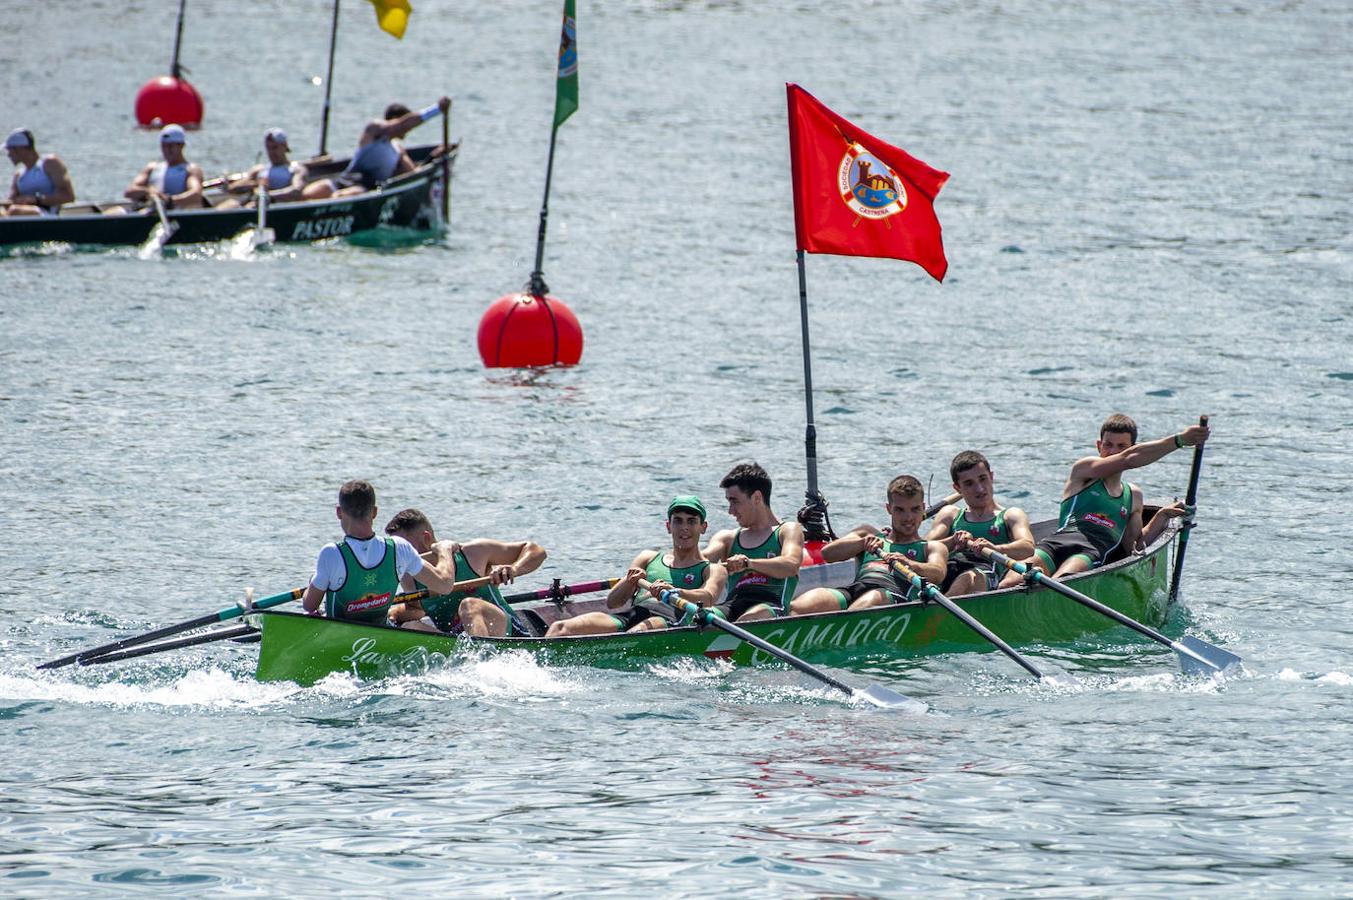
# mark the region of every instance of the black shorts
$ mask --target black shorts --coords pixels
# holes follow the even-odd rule
[[[887,603],[892,604],[904,602],[909,595],[907,586],[901,585],[891,578],[890,577],[863,578],[843,587],[828,588],[836,595],[842,610],[849,608],[850,604],[868,592],[878,590],[884,593]]]
[[[948,558],[946,575],[941,588],[941,592],[947,592],[958,576],[968,571],[977,570],[986,576],[987,585],[989,589],[994,589],[999,582],[994,567],[984,559],[980,560],[976,559],[964,552],[957,552]]]
[[[661,618],[668,622],[666,617],[654,610],[637,604],[630,609],[617,612],[608,612],[611,618],[617,622],[619,632],[625,632],[637,625],[654,617]]]
[[[1050,573],[1054,573],[1066,560],[1078,555],[1083,556],[1093,568],[1102,562],[1103,551],[1097,544],[1079,530],[1069,529],[1057,532],[1038,542],[1035,547],[1035,552],[1048,566]]]
[[[723,603],[717,604],[713,609],[728,621],[734,622],[755,606],[764,605],[769,606],[775,616],[782,615],[779,605],[780,595],[756,586],[752,586],[747,588],[738,589],[728,596]]]

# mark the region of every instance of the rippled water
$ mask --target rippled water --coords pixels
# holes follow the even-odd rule
[[[224,245],[143,260],[133,251],[22,250],[0,257],[0,471],[8,549],[0,558],[1,894],[25,896],[211,892],[309,895],[419,889],[475,895],[1006,895],[1341,895],[1350,892],[1350,552],[1339,522],[1350,493],[1344,432],[1353,422],[1349,8],[1336,4],[580,4],[581,110],[561,131],[545,275],[586,328],[584,363],[568,372],[485,373],[474,349],[475,324],[491,298],[522,285],[531,265],[550,110],[557,11],[549,4],[439,5],[423,0],[402,43],[377,32],[366,4],[345,4],[330,147],[345,148],[365,117],[395,98],[414,106],[454,94],[453,133],[464,140],[447,237],[382,249],[341,242],[234,257]],[[618,575],[635,550],[661,542],[661,504],[677,491],[715,497],[717,480],[738,458],[756,457],[776,476],[776,510],[796,509],[803,486],[801,368],[783,101],[786,79],[954,176],[937,203],[952,267],[943,287],[901,262],[813,257],[808,264],[822,479],[838,529],[878,517],[881,487],[900,470],[944,488],[947,459],[967,445],[988,449],[1006,497],[1051,516],[1062,477],[1111,408],[1134,414],[1150,437],[1214,416],[1181,610],[1168,627],[1202,635],[1245,657],[1245,673],[1217,682],[1181,677],[1166,652],[1129,634],[1028,651],[1079,675],[1079,689],[1040,688],[995,654],[856,659],[836,673],[854,683],[883,682],[929,703],[920,718],[851,707],[791,671],[673,662],[635,672],[545,667],[527,655],[484,657],[426,677],[360,685],[339,677],[307,690],[252,680],[252,647],[218,645],[116,666],[35,673],[37,661],[233,603],[248,584],[267,594],[304,583],[319,544],[333,537],[332,492],[346,477],[372,478],[386,513],[416,503],[446,536],[534,537],[551,550],[538,581]],[[168,63],[174,21],[160,5],[62,0],[42,12],[0,4],[0,24],[35,52],[0,56],[5,129],[22,122],[67,160],[82,197],[114,197],[156,146],[129,125],[134,90]],[[193,0],[183,53],[208,110],[188,153],[212,172],[253,162],[263,129],[282,124],[305,153],[317,137],[329,6],[319,0],[266,7]],[[1152,499],[1182,493],[1188,464],[1180,453],[1138,478]]]

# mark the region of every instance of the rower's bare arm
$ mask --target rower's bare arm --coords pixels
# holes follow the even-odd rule
[[[1210,435],[1210,429],[1203,425],[1192,425],[1180,432],[1156,440],[1136,444],[1120,453],[1107,457],[1085,457],[1074,465],[1068,483],[1078,480],[1081,484],[1131,469],[1143,467],[1157,461],[1175,450],[1204,443]],[[1074,490],[1063,495],[1069,496]]]
[[[435,561],[424,561],[423,566],[413,575],[434,594],[449,594],[454,592],[456,588],[455,569],[454,559],[443,559]]]
[[[1033,555],[1035,542],[1026,512],[1018,507],[1007,507],[1005,511],[1005,521],[1011,540],[1007,543],[1000,545],[994,545],[994,549],[1016,560],[1021,560]]]
[[[495,578],[494,584],[510,582],[519,576],[536,570],[548,556],[542,546],[530,541],[507,542],[487,539],[478,539],[464,544],[466,557],[476,571]]]
[[[1187,512],[1186,505],[1181,501],[1177,500],[1172,503],[1159,508],[1144,528],[1141,541],[1143,547],[1148,546],[1158,539],[1173,519],[1185,516]]]
[[[735,529],[726,529],[716,533],[706,544],[701,555],[707,560],[713,562],[722,562],[726,559],[733,540],[736,534]]]
[[[942,508],[932,522],[932,526],[926,536],[927,541],[943,541],[947,549],[954,550],[954,534],[951,529],[960,512],[959,508],[954,505],[947,505]]]
[[[317,613],[323,600],[324,592],[312,584],[308,583],[302,598],[302,605],[306,613],[311,614]]]
[[[911,568],[926,581],[936,584],[942,584],[947,574],[948,549],[941,541],[926,541],[926,562],[917,561],[911,564]]]
[[[657,554],[655,550],[647,550],[639,553],[631,563],[624,577],[619,580],[609,593],[606,599],[607,608],[619,609],[631,601],[637,591],[640,578],[644,577],[645,570]]]
[[[821,556],[824,562],[838,562],[851,559],[863,553],[866,548],[866,541],[873,536],[857,532],[850,533],[823,546],[821,550]]]
[[[54,184],[55,190],[50,194],[44,195],[44,206],[56,206],[73,202],[75,198],[75,193],[72,180],[63,161],[55,157],[51,157],[46,162],[45,171]]]
[[[144,167],[130,183],[124,194],[128,199],[138,201],[147,199],[149,188],[149,179],[153,163]]]
[[[803,535],[802,526],[795,521],[783,526],[780,531],[781,551],[776,557],[749,560],[747,568],[751,570],[775,579],[786,579],[797,576],[803,560]]]
[[[1130,494],[1131,512],[1126,524],[1122,540],[1122,546],[1130,551],[1136,549],[1143,534],[1143,496],[1141,490],[1135,485],[1127,484]]]
[[[721,564],[713,563],[707,568],[705,580],[700,589],[679,591],[680,597],[704,607],[713,606],[723,594],[727,583],[727,571]]]

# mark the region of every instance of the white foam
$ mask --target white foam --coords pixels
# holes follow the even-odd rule
[[[587,688],[581,678],[569,678],[566,670],[552,669],[542,665],[534,654],[526,651],[514,650],[464,658],[460,663],[424,674],[398,679],[391,685],[395,692],[403,692],[410,685],[432,685],[461,694],[475,694],[487,697],[507,697],[524,701],[565,696],[584,692]]]
[[[1353,685],[1353,676],[1338,671],[1334,671],[1316,679],[1316,683],[1324,683],[1345,686]]]
[[[225,670],[214,668],[191,671],[167,684],[140,684],[117,681],[88,685],[58,677],[0,674],[0,698],[12,700],[39,700],[109,706],[132,706],[155,705],[167,707],[200,706],[222,708],[250,708],[266,706],[286,698],[298,689],[293,684],[261,684],[251,677],[238,680]]]

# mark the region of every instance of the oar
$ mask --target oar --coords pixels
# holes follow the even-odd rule
[[[962,498],[959,492],[954,492],[931,506],[926,510],[923,516],[923,521],[930,518],[936,514],[947,505],[953,504]]]
[[[1157,631],[1119,612],[1043,573],[1039,570],[1012,559],[1000,552],[984,547],[981,552],[992,560],[1025,576],[1093,610],[1102,614],[1175,651],[1182,669],[1186,674],[1222,672],[1229,667],[1241,663],[1240,657],[1197,638],[1185,636],[1179,641],[1174,641]]]
[[[918,573],[899,561],[892,561],[891,566],[920,592],[939,604],[974,631],[994,645],[998,649],[1040,681],[1056,684],[1075,683],[1075,679],[1067,673],[1046,674],[944,594],[933,584],[925,581]]]
[[[267,186],[266,173],[261,173],[263,179],[259,183],[257,189],[257,204],[258,210],[257,221],[251,241],[252,249],[256,249],[261,246],[273,243],[276,237],[273,229],[267,227],[267,210],[269,199]]]
[[[54,669],[129,647],[151,642],[166,637],[236,618],[250,611],[266,609],[299,599],[304,593],[305,588],[299,588],[255,601],[246,601],[194,619],[156,629],[146,633],[116,641],[41,664],[38,669]]]
[[[804,673],[855,698],[861,699],[883,708],[903,708],[919,712],[927,710],[925,704],[877,684],[870,684],[866,689],[857,689],[719,616],[711,614],[709,610],[681,598],[676,590],[664,590],[660,599],[684,615],[692,615],[694,619],[702,624],[716,627],[763,651],[772,655]],[[647,590],[652,584],[640,578],[639,588]]]
[[[81,660],[80,665],[84,666],[108,663],[223,640],[240,638],[246,636],[257,635],[257,629],[247,625],[217,630],[203,634],[128,649]]]
[[[169,220],[158,190],[150,195],[160,223],[160,229],[147,243],[143,249],[143,255],[150,254],[161,251],[178,228],[178,224]]]
[[[1195,448],[1185,503],[1188,517],[1182,527],[1176,552],[1169,595],[1169,603],[1174,604],[1178,597],[1179,584],[1186,549],[1190,533],[1194,526],[1192,519],[1192,511],[1196,504],[1198,487],[1204,444],[1197,444]],[[1201,426],[1208,425],[1208,416],[1204,415],[1198,420]]]
[[[590,593],[611,589],[619,582],[619,578],[613,578],[563,585],[557,577],[549,587],[537,590],[523,592],[505,596],[504,601],[511,604],[543,599],[550,599],[559,602],[572,595]]]

